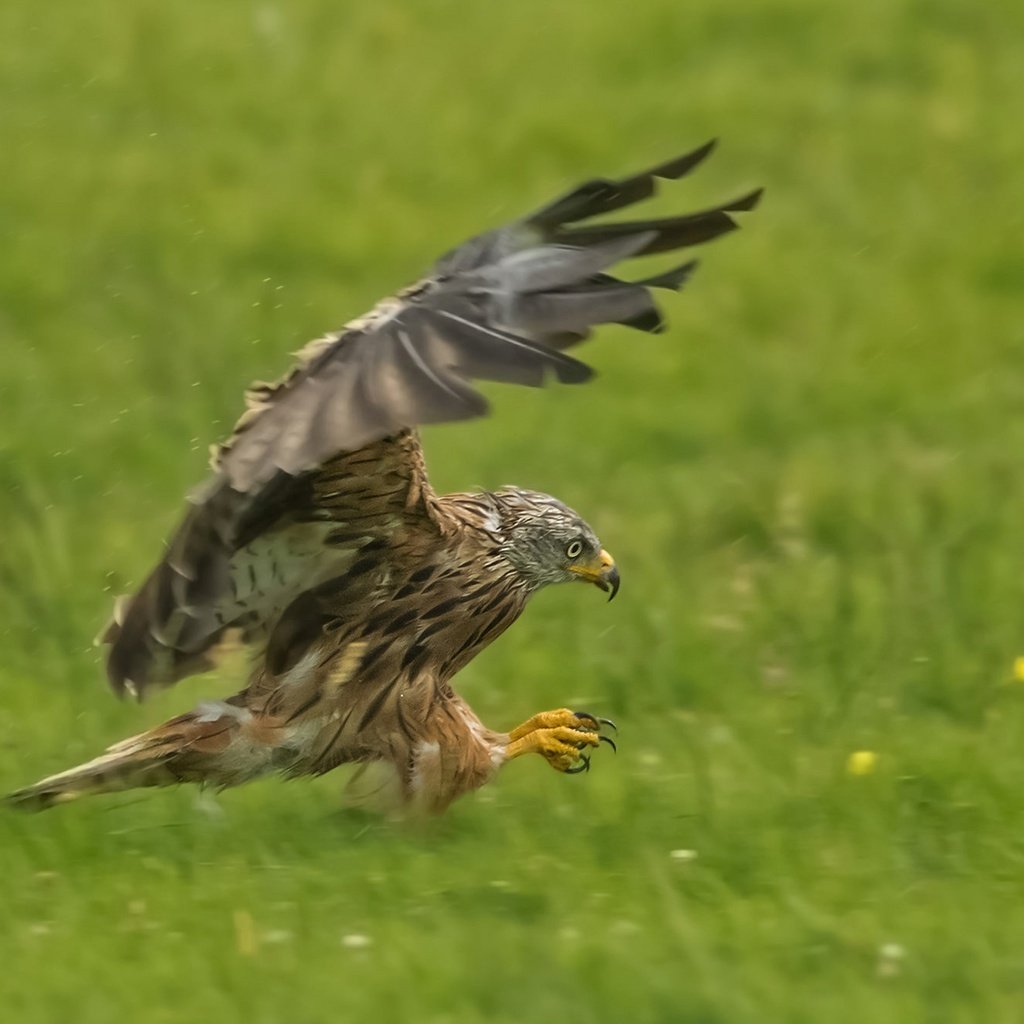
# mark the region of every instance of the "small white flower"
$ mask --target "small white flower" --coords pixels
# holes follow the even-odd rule
[[[882,978],[892,978],[898,976],[901,972],[906,954],[905,948],[898,943],[890,942],[879,946],[876,968],[877,975]]]

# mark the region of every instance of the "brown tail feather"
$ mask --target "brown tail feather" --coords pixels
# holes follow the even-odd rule
[[[20,809],[38,811],[88,795],[121,791],[135,788],[165,786],[186,782],[210,782],[217,785],[231,785],[261,773],[265,766],[255,750],[240,751],[226,764],[223,755],[243,730],[246,712],[222,702],[215,702],[171,720],[145,733],[121,741],[93,760],[43,779],[35,784],[8,794],[7,804]]]

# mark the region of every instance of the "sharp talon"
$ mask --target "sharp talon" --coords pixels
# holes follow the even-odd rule
[[[590,759],[586,756],[581,756],[579,764],[573,767],[565,769],[565,774],[578,774],[582,772],[589,772],[590,768]]]
[[[609,727],[617,732],[618,728],[615,722],[609,719],[598,717],[586,711],[573,710],[573,714],[579,718],[586,719],[593,722],[598,725],[604,725]]]
[[[606,743],[612,748],[613,752],[617,753],[617,747],[614,741],[610,738],[606,736],[602,735],[598,737],[600,741]]]

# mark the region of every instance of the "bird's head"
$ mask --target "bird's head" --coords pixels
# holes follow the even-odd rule
[[[613,558],[602,547],[592,528],[574,511],[550,495],[507,486],[493,494],[501,520],[502,553],[533,590],[553,583],[587,582],[608,593],[610,601],[618,591],[620,580]]]

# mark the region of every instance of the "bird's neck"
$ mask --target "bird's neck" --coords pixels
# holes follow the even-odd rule
[[[453,493],[441,496],[437,501],[443,510],[464,529],[475,532],[498,541],[501,533],[501,517],[499,505],[493,493],[485,491]]]

